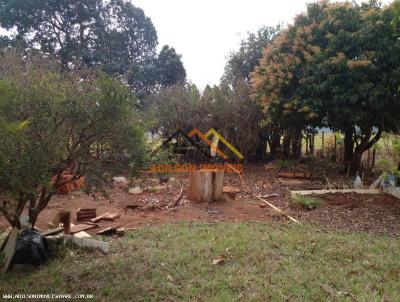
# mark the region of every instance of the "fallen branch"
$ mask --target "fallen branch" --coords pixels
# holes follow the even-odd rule
[[[180,192],[178,196],[175,200],[171,205],[170,208],[175,207],[179,202],[183,195],[183,186],[177,179],[173,179],[178,183],[179,183],[181,187]]]
[[[255,197],[263,202],[276,211],[280,213],[285,216],[292,221],[298,224],[300,224],[300,222],[283,211],[272,204],[261,197],[257,196],[255,196]],[[254,194],[250,188],[245,182],[240,172],[231,165],[229,164],[227,164],[234,172],[238,174],[240,178],[242,183],[251,195],[254,196]]]
[[[270,194],[262,196],[258,196],[261,198],[266,198],[277,197],[280,195],[275,193],[274,194]]]

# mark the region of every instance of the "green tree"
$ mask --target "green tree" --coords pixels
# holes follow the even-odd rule
[[[17,0],[0,0],[0,25],[6,29],[15,29],[16,31],[12,38],[3,37],[1,41],[4,46],[18,46],[26,50],[35,50],[45,55],[54,55],[62,62],[62,68],[66,70],[74,67],[76,61],[81,61],[90,67],[94,66],[99,67],[109,75],[121,77],[130,85],[136,95],[143,96],[147,94],[165,78],[157,78],[154,74],[154,65],[165,68],[170,71],[183,66],[178,55],[173,62],[158,62],[156,47],[158,43],[156,30],[152,22],[141,9],[124,0],[112,0],[108,1],[94,0],[80,0],[76,1],[58,0],[31,1]],[[174,76],[181,80],[181,73]],[[161,63],[169,64],[165,66]]]
[[[262,56],[263,50],[275,37],[280,30],[280,26],[273,27],[267,26],[263,26],[255,33],[249,33],[247,37],[241,41],[240,49],[231,53],[225,68],[225,72],[223,78],[228,81],[234,83],[242,79],[249,80],[251,73],[258,64]]]
[[[181,60],[181,55],[177,54],[175,49],[165,44],[158,55],[156,63],[156,72],[158,79],[157,81],[159,85],[164,86],[171,86],[175,85],[184,84],[186,80],[186,73],[185,69]]]
[[[375,1],[366,4],[321,2],[308,5],[307,13],[297,17],[294,24],[278,37],[273,45],[267,48],[261,63],[252,79],[257,99],[264,105],[267,113],[267,120],[287,128],[300,129],[324,125],[345,134],[345,157],[354,173],[360,168],[361,154],[378,141],[383,131],[392,131],[398,112],[399,100],[397,96],[399,64],[399,45],[390,23],[393,17],[391,8],[382,9]]]
[[[39,214],[46,207],[57,188],[65,184],[65,180],[61,176],[67,169],[73,176],[70,182],[85,176],[88,192],[94,186],[98,189],[112,174],[130,167],[134,169],[140,166],[144,150],[143,134],[139,125],[139,120],[133,108],[134,101],[128,89],[100,72],[88,70],[83,67],[70,72],[60,73],[58,63],[35,56],[21,57],[10,51],[0,57],[0,211],[11,225],[19,227],[19,218],[24,208],[28,207],[30,222],[34,225]]]

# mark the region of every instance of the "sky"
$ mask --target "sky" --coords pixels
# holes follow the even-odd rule
[[[238,48],[242,39],[246,37],[247,32],[254,32],[264,25],[274,26],[281,22],[291,22],[296,14],[303,12],[306,8],[306,1],[299,0],[189,0],[131,0],[132,4],[143,9],[146,15],[151,18],[157,30],[160,47],[165,44],[173,46],[182,58],[189,80],[203,89],[208,84],[218,84],[223,72],[229,53]]]
[[[286,24],[291,23],[296,15],[306,11],[306,3],[313,1],[295,0],[161,0],[129,0],[136,6],[142,8],[147,16],[151,18],[158,34],[160,46],[167,44],[174,47],[179,54],[181,54],[188,78],[191,82],[203,88],[208,84],[218,84],[220,79],[223,74],[228,55],[232,51],[239,48],[240,42],[248,32],[256,32],[261,26],[266,25],[274,26],[280,23]],[[384,1],[382,3],[387,3],[391,0]]]

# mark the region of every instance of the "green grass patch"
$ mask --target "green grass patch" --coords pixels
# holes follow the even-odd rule
[[[320,205],[321,205],[322,201],[320,199],[312,197],[299,195],[295,195],[292,197],[292,201],[297,204],[301,205],[307,208],[308,209],[314,209]]]
[[[216,224],[194,223],[182,223],[142,229],[129,233],[122,240],[112,241],[112,254],[106,255],[71,249],[64,258],[58,259],[39,269],[15,270],[0,278],[0,293],[77,293],[94,294],[94,301],[300,301],[380,301],[384,295],[389,301],[395,301],[400,291],[400,238],[378,237],[365,234],[345,234],[334,232],[324,232],[309,226],[260,224],[254,223],[220,223]],[[221,264],[212,265],[214,259],[225,259]]]

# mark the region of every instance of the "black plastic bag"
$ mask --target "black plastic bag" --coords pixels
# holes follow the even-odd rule
[[[48,247],[46,238],[37,231],[32,229],[30,230],[25,230],[20,233],[17,239],[16,246],[16,250],[13,259],[12,264],[28,264],[32,265],[37,266],[45,264],[49,261],[48,251]]]

